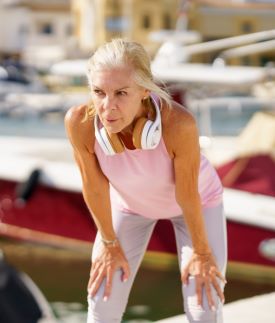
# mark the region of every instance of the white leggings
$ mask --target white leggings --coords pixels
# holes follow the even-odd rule
[[[88,316],[87,323],[120,323],[127,304],[130,291],[136,274],[142,260],[155,225],[157,220],[147,218],[137,215],[113,211],[113,223],[115,231],[129,263],[131,273],[127,282],[121,282],[121,272],[119,269],[114,275],[112,286],[111,294],[107,302],[103,302],[103,297],[105,282],[104,280],[97,293],[93,298],[88,297]],[[227,240],[225,219],[222,204],[216,207],[203,209],[203,211],[208,240],[220,271],[225,274],[227,258]],[[189,282],[187,286],[182,285],[182,290],[184,301],[184,308],[189,322],[212,323],[222,323],[222,304],[219,299],[216,292],[212,290],[217,310],[213,311],[208,306],[205,290],[203,288],[203,309],[197,305],[197,299],[195,289],[195,281],[194,277],[189,277]],[[181,269],[188,261],[192,253],[192,242],[182,215],[170,219],[174,228],[176,239],[179,262]],[[93,248],[92,259],[95,259],[100,242],[98,234]]]

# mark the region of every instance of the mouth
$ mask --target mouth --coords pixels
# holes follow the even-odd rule
[[[113,123],[117,121],[119,119],[115,119],[109,118],[111,119],[105,119],[107,123]]]

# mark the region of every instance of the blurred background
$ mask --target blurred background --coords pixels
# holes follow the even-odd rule
[[[229,264],[227,274],[226,303],[275,291],[275,64],[275,0],[265,0],[41,0],[0,0],[0,275],[0,321],[4,323],[23,322],[84,322],[86,318],[86,287],[90,265],[90,254],[96,230],[81,195],[81,182],[64,129],[64,115],[71,106],[86,103],[89,99],[86,71],[87,60],[99,46],[113,38],[122,37],[140,42],[150,54],[155,80],[169,91],[174,99],[187,107],[196,117],[200,132],[200,148],[216,168],[225,188],[224,196],[228,230],[228,250]],[[151,322],[182,313],[179,271],[176,258],[174,236],[169,222],[159,221],[135,283],[125,315],[124,322]]]

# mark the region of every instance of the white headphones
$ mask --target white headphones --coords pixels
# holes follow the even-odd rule
[[[159,143],[162,135],[161,120],[161,116],[159,107],[157,102],[153,95],[150,95],[150,98],[155,108],[156,112],[156,117],[154,121],[148,119],[144,117],[139,118],[136,122],[133,132],[133,142],[134,146],[138,149],[146,149],[144,150],[154,149]],[[117,134],[109,134],[104,127],[99,128],[99,119],[96,114],[94,120],[95,134],[96,138],[100,146],[103,150],[106,155],[115,155],[116,153],[120,153],[124,151],[124,145],[123,143]]]

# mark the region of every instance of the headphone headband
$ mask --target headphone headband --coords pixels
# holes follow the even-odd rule
[[[162,133],[161,124],[161,116],[159,107],[157,102],[153,94],[151,94],[150,97],[152,101],[155,108],[156,113],[156,117],[154,121],[150,120],[149,120],[145,123],[141,138],[141,145],[142,149],[154,149],[158,144],[161,138],[161,131]]]

